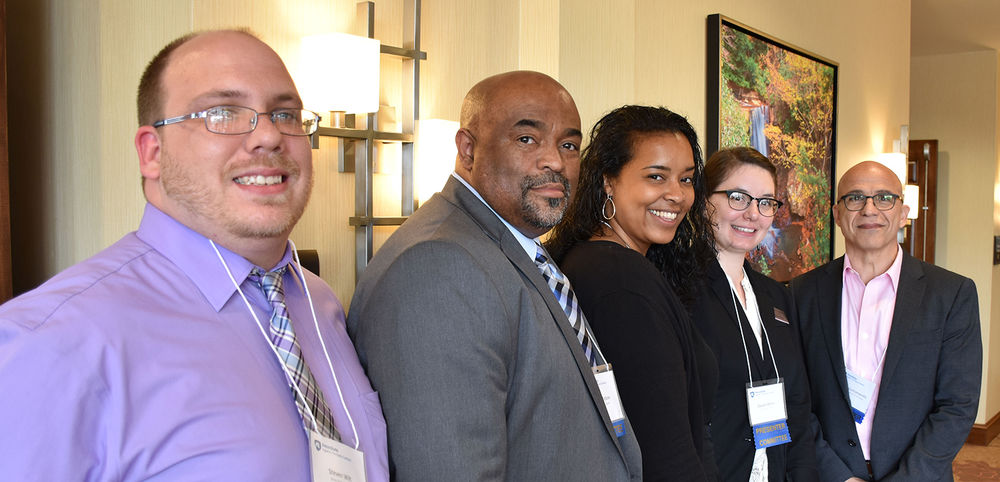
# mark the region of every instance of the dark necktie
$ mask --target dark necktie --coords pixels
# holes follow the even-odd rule
[[[536,242],[537,251],[534,261],[540,270],[543,277],[557,299],[576,334],[577,338],[584,350],[586,358],[590,361],[591,366],[598,366],[597,357],[586,319],[578,304],[577,299],[570,285],[569,281],[561,271],[551,262],[543,247]]]

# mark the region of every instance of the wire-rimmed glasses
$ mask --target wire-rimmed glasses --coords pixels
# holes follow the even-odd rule
[[[165,119],[153,123],[152,127],[159,127],[192,119],[204,119],[206,128],[209,132],[226,135],[237,135],[251,132],[256,128],[259,116],[263,115],[268,117],[277,130],[284,135],[299,136],[307,136],[316,132],[321,118],[317,113],[309,110],[294,108],[281,108],[275,109],[270,112],[260,113],[249,107],[226,105],[212,107],[198,112]]]

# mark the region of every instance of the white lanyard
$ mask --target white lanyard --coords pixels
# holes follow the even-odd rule
[[[294,260],[292,274],[298,277],[308,300],[317,336],[320,342],[337,390],[341,404],[350,422],[354,437],[354,450],[358,449],[360,442],[354,421],[347,406],[335,371],[324,340],[321,334],[311,295],[301,267],[296,247],[292,241],[288,240],[294,256]],[[293,378],[286,367],[284,362],[245,295],[236,280],[227,264],[213,241],[208,239],[229,277],[275,356],[278,360],[280,366],[286,375],[289,384],[301,399],[306,400],[297,385],[290,382]],[[316,420],[308,404],[304,403],[314,428],[316,428]]]
[[[740,309],[736,300],[735,291],[732,281],[728,279],[728,275],[726,275],[731,287],[731,295],[734,305],[735,314],[737,319],[738,329],[741,336],[748,372],[748,379],[753,385],[753,379],[747,346],[741,324],[739,315]],[[762,338],[766,341],[767,347],[772,359],[772,363],[774,367],[776,378],[780,378],[780,374],[778,370],[765,325],[762,318],[761,322]],[[744,277],[747,275],[744,271]],[[748,326],[750,322],[748,317]]]

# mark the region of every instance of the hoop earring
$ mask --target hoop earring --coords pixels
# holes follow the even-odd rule
[[[611,195],[608,195],[605,201],[602,205],[601,215],[604,220],[609,220],[613,219],[616,213],[616,208],[615,204]],[[610,203],[613,212],[609,215],[606,214],[607,209],[606,209],[609,203]]]

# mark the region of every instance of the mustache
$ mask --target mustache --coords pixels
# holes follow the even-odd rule
[[[301,174],[301,169],[295,161],[289,157],[283,154],[267,154],[265,155],[258,155],[242,161],[232,163],[229,167],[229,171],[238,171],[245,170],[249,168],[269,168],[278,169],[286,172],[290,176],[297,176]]]
[[[570,184],[567,178],[560,173],[552,171],[547,172],[537,176],[525,176],[521,181],[520,185],[522,193],[522,196],[526,196],[530,189],[546,184],[555,183],[561,184],[568,196],[570,192]]]

